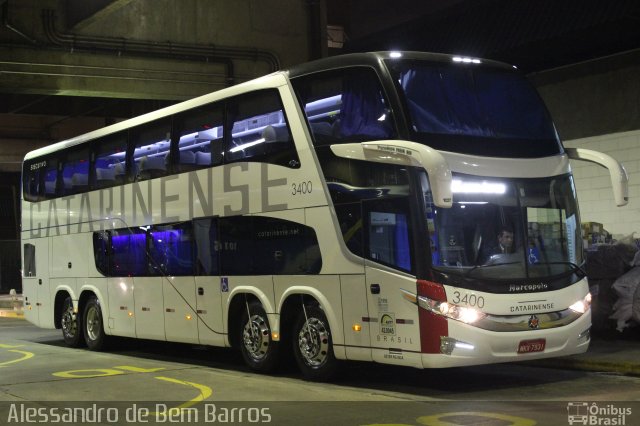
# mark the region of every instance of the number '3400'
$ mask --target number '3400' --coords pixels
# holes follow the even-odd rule
[[[303,195],[308,194],[312,192],[312,182],[310,181],[305,181],[303,182],[293,183],[291,187],[292,193],[292,195]]]
[[[458,291],[454,291],[453,298],[452,302],[459,305],[464,305],[474,307],[483,308],[485,303],[484,297],[480,296],[476,296],[475,294],[466,293],[462,294]]]

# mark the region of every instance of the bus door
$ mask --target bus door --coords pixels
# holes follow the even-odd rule
[[[195,292],[198,340],[200,344],[223,346],[224,342],[222,315],[221,292],[228,291],[228,280],[220,277],[219,257],[220,251],[220,243],[218,237],[218,218],[205,218],[193,220],[195,256],[195,262],[194,269],[196,274],[195,281]]]
[[[417,279],[411,273],[412,269],[411,236],[408,211],[408,200],[401,198],[369,201],[363,203],[363,216],[365,257],[369,259],[366,263],[365,269],[369,311],[371,344],[374,349],[382,349],[382,351],[373,351],[373,360],[379,362],[407,364],[416,352],[420,352],[420,338],[417,306],[403,299],[403,289],[414,293]]]
[[[228,290],[228,283],[227,278],[222,278],[218,276],[198,276],[196,279],[196,299],[197,327],[199,343],[207,345],[220,346],[224,346],[224,339],[222,318],[221,291]]]
[[[53,319],[53,312],[50,301],[49,286],[49,256],[48,238],[39,238],[30,240],[23,245],[23,284],[24,308],[25,318],[32,323],[41,327],[41,323],[46,324],[48,320]]]
[[[163,290],[163,277],[134,277],[134,292],[135,312],[136,322],[135,320],[136,337],[141,338],[160,340],[165,340],[164,313]]]
[[[133,290],[133,278],[129,277],[110,277],[108,281],[109,312],[108,325],[111,334],[126,337],[136,337],[136,319],[134,315],[135,309]]]
[[[198,320],[196,312],[196,301],[195,278],[191,276],[168,276],[163,281],[163,288],[165,312],[164,314],[166,338],[168,341],[188,343],[199,343],[198,336]]]

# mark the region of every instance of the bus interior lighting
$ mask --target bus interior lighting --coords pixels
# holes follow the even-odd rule
[[[260,138],[260,139],[240,145],[230,149],[229,152],[234,153],[265,142],[265,138]]]

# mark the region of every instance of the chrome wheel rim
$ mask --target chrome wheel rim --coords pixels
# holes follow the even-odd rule
[[[86,328],[89,339],[93,341],[98,339],[100,334],[101,327],[101,323],[99,313],[96,306],[90,306],[87,311],[86,320]]]
[[[64,334],[68,337],[74,337],[77,332],[77,327],[76,316],[73,309],[73,305],[69,305],[62,315],[61,322],[61,326]]]
[[[268,325],[265,319],[258,315],[253,315],[245,325],[243,331],[243,343],[245,350],[249,357],[255,361],[263,360],[266,357],[270,342],[269,329]]]
[[[329,351],[329,339],[330,335],[327,326],[320,320],[316,318],[309,318],[303,326],[298,335],[298,345],[301,354],[306,364],[312,367],[318,367],[325,363],[328,357]]]

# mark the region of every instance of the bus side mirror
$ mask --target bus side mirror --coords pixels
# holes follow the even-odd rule
[[[603,153],[591,150],[580,148],[565,148],[566,153],[570,159],[591,162],[606,168],[609,170],[613,191],[614,199],[618,207],[628,204],[628,175],[623,165],[612,157]]]
[[[427,172],[433,197],[433,202],[437,207],[446,208],[452,208],[452,175],[448,163],[441,153],[427,146],[413,142],[393,140],[381,140],[379,141],[331,145],[330,148],[337,157],[389,164],[397,164],[421,167]]]

